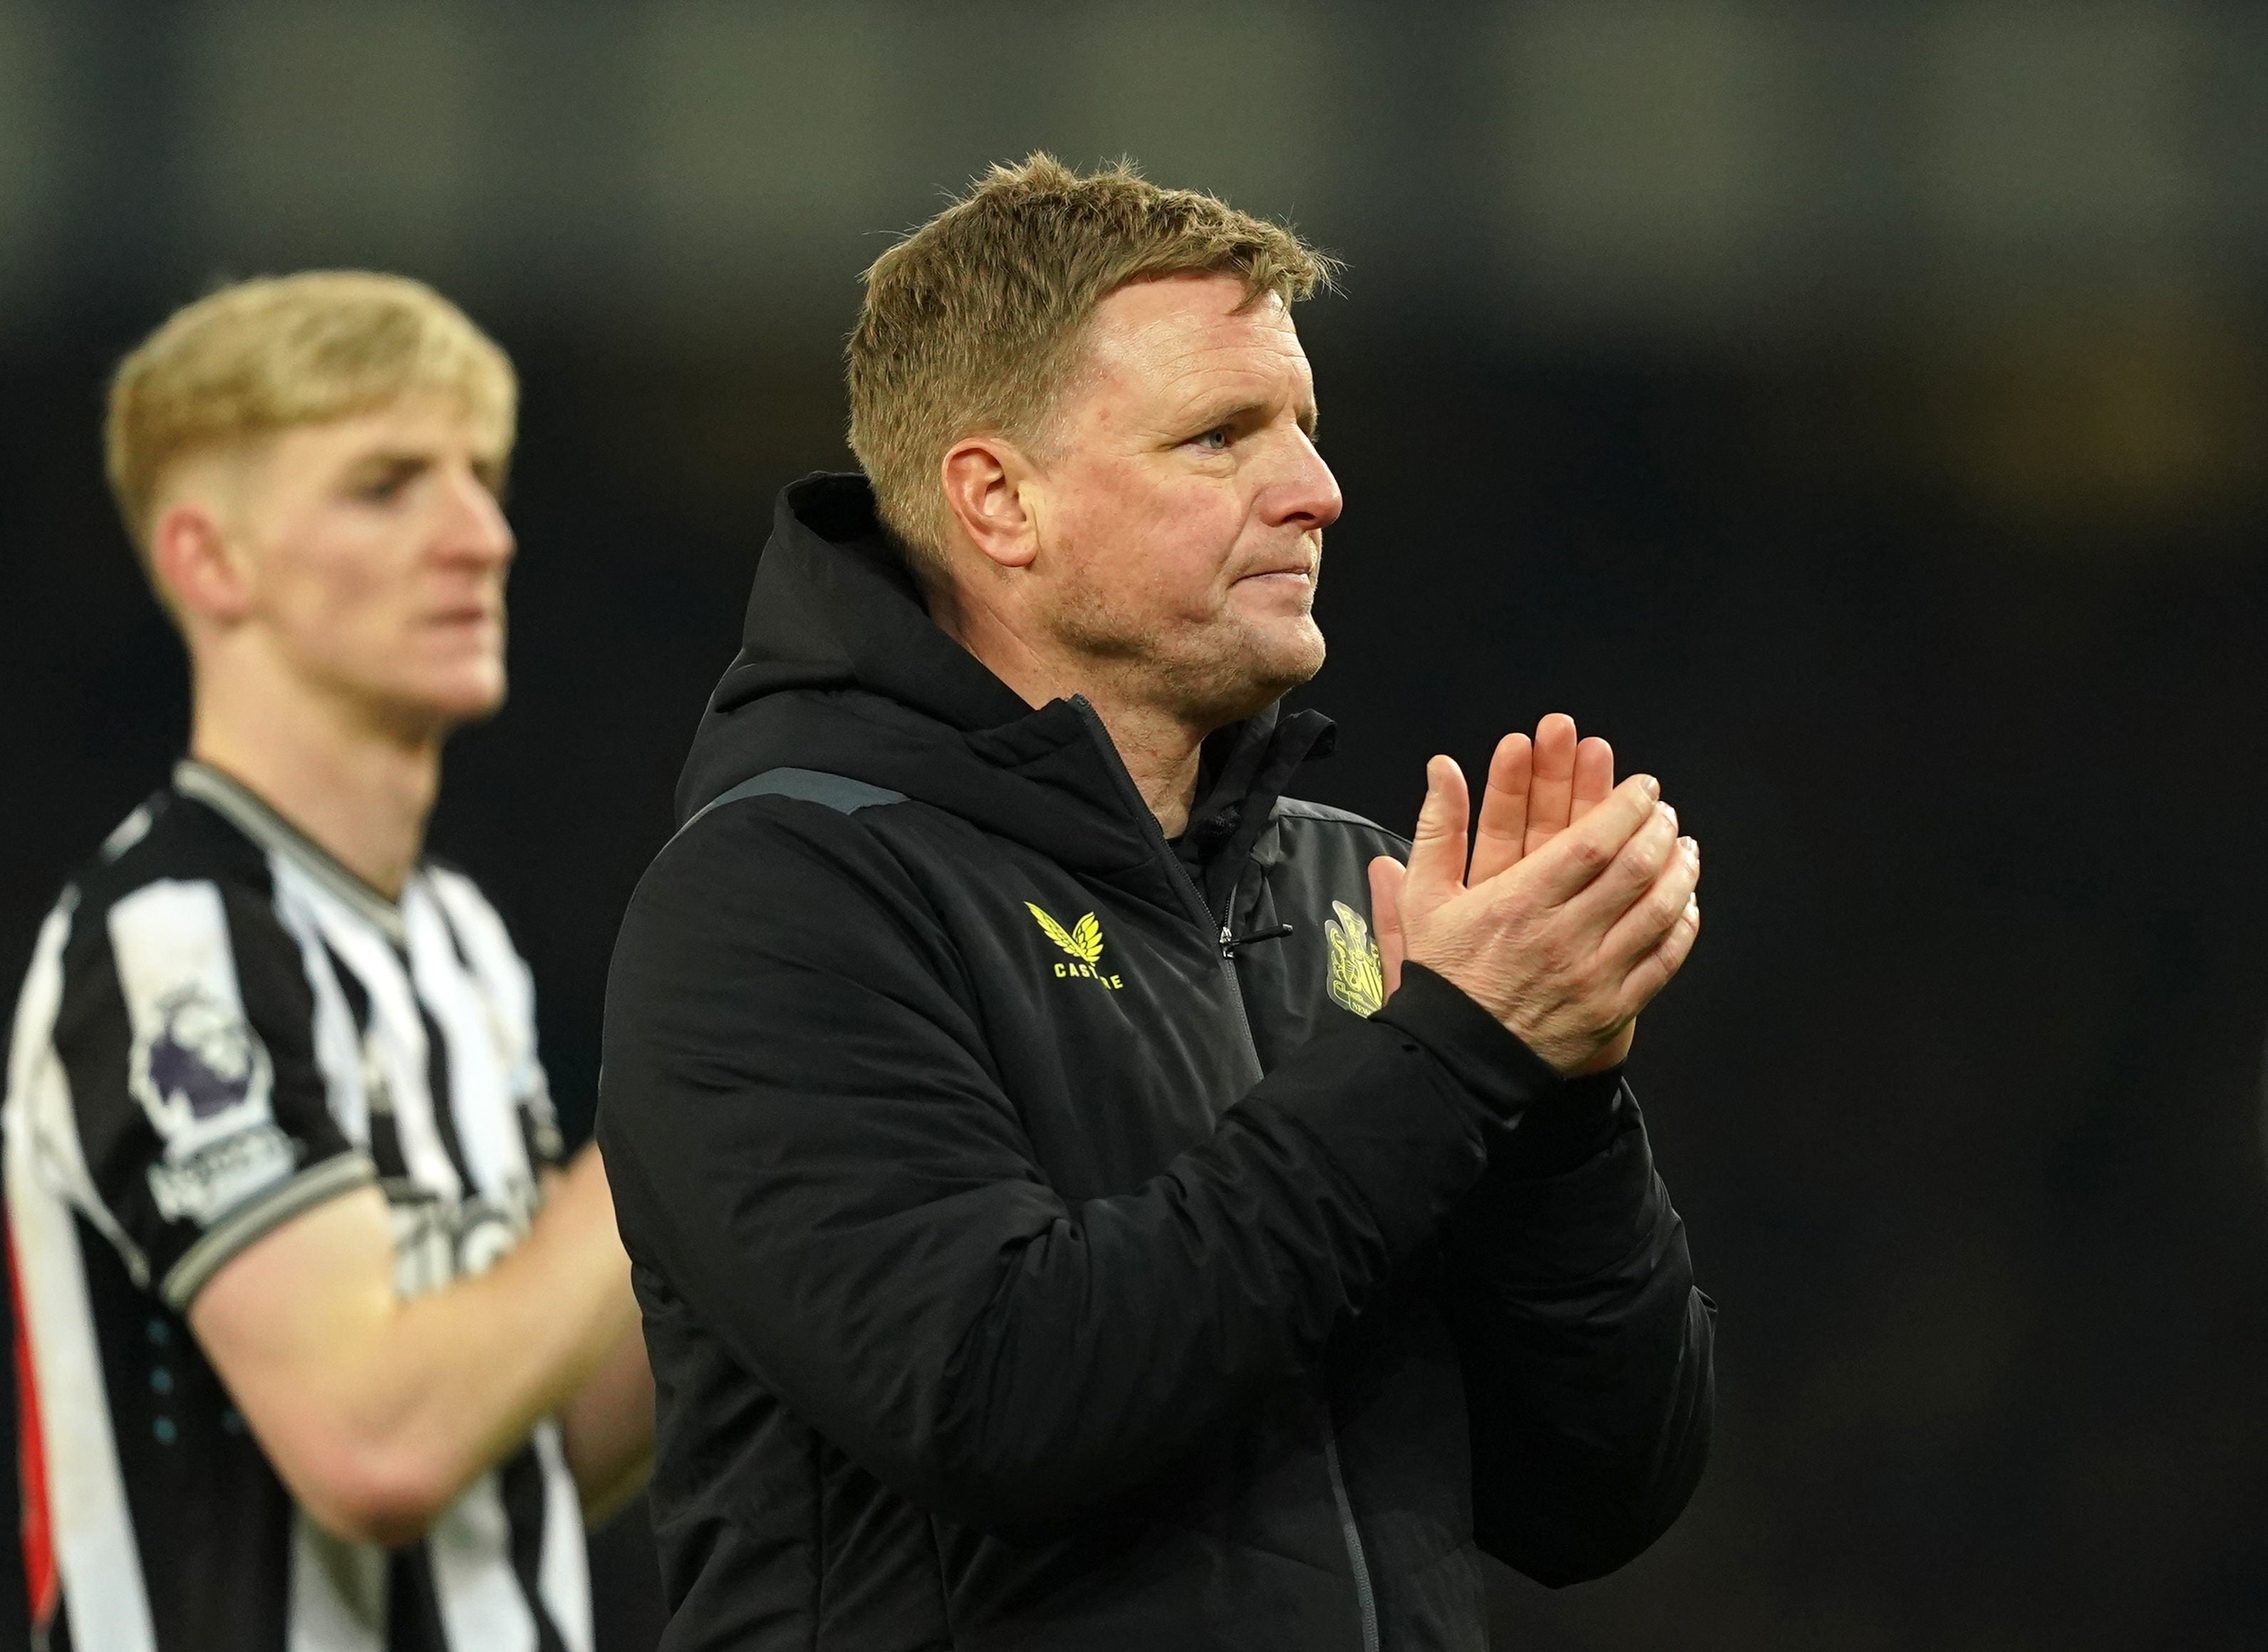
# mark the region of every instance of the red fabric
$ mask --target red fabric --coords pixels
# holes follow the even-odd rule
[[[23,1296],[11,1235],[7,1245],[9,1283],[15,1311],[13,1347],[18,1399],[19,1482],[21,1490],[21,1538],[26,1588],[34,1629],[44,1631],[53,1623],[59,1600],[59,1581],[49,1517],[38,1392],[23,1310]]]

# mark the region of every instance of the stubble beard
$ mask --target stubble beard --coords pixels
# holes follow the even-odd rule
[[[1202,625],[1177,626],[1140,622],[1084,591],[1057,616],[1057,635],[1064,648],[1112,683],[1123,699],[1151,707],[1203,733],[1256,715],[1317,674],[1326,653],[1324,640],[1310,614],[1263,625],[1224,613]]]

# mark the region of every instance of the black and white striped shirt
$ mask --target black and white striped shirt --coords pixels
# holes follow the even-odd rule
[[[483,1269],[520,1240],[539,1202],[538,1175],[560,1148],[534,1042],[531,979],[494,912],[467,877],[429,863],[389,902],[217,769],[185,761],[170,786],[130,816],[47,918],[13,1022],[4,1112],[8,1225],[24,1385],[26,1548],[35,1605],[55,1652],[589,1652],[591,1634],[583,1525],[555,1424],[472,1486],[416,1546],[394,1552],[340,1542],[298,1509],[189,1333],[184,1315],[200,1289],[247,1245],[319,1201],[375,1183],[392,1211],[398,1289],[411,1295]]]

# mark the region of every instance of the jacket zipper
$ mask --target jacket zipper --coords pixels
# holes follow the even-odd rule
[[[1363,1652],[1381,1652],[1375,1597],[1365,1551],[1341,1465],[1326,1374],[1323,1419],[1325,1462],[1356,1590]],[[1161,857],[1209,928],[1216,917],[1165,836],[1157,819],[1136,788],[1101,719],[1082,694],[1071,698],[1105,753],[1108,766],[1149,833],[1151,847]],[[1263,1072],[1234,963],[1235,939],[1225,913],[1214,943],[1233,1002],[1252,1069],[1256,1076]]]
[[[1360,1619],[1364,1652],[1380,1652],[1380,1636],[1376,1606],[1363,1545],[1343,1474],[1334,1426],[1329,1414],[1329,1397],[1326,1391],[1324,1452],[1329,1475],[1341,1523],[1344,1543],[1352,1566]]]

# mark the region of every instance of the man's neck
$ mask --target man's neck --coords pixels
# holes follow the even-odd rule
[[[990,608],[959,599],[957,592],[932,589],[924,593],[934,621],[1027,703],[1035,708],[1075,694],[1084,695],[1099,716],[1141,796],[1169,840],[1183,832],[1194,803],[1202,743],[1207,733],[1136,695],[1123,692],[1108,670],[1041,650],[1001,622]]]
[[[1081,689],[1100,717],[1137,788],[1168,839],[1179,836],[1185,828],[1195,800],[1203,734],[1152,708],[1117,701],[1106,687],[1089,686]]]
[[[341,699],[280,688],[273,694],[201,674],[197,685],[189,753],[241,783],[364,881],[389,899],[397,899],[422,850],[424,828],[438,793],[440,738],[390,730]]]

